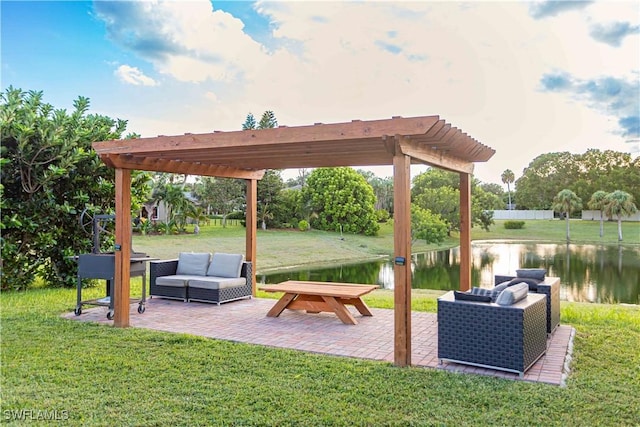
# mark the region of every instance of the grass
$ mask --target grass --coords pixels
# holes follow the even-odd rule
[[[21,411],[59,411],[67,425],[309,425],[454,425],[548,425],[579,426],[590,425],[633,426],[640,421],[640,312],[639,308],[588,304],[562,303],[562,321],[577,328],[571,375],[566,388],[418,368],[397,368],[387,363],[335,357],[132,328],[123,329],[62,319],[60,313],[72,310],[76,296],[73,289],[35,289],[25,293],[0,293],[2,420],[8,424],[23,424],[10,416]],[[435,293],[429,292],[416,293],[414,310],[435,311]],[[366,300],[372,307],[392,307],[392,292],[378,292]],[[102,289],[87,289],[96,296]]]
[[[638,426],[640,416],[640,308],[562,302],[562,323],[576,327],[572,373],[565,388],[419,368],[397,368],[387,363],[334,357],[134,328],[123,329],[63,319],[59,315],[75,308],[75,289],[33,289],[26,292],[1,292],[0,297],[0,393],[2,421],[10,425],[24,424],[24,418],[58,415],[64,425],[312,425],[449,425],[453,426],[486,425]],[[258,267],[261,271],[299,264],[358,261],[393,253],[393,227],[388,223],[375,238],[323,232],[258,231]],[[160,236],[135,236],[134,248],[159,258],[171,258],[183,250],[244,252],[244,229],[240,227],[219,228],[203,226],[200,235]],[[473,229],[473,239],[504,239],[564,241],[564,223],[560,221],[527,221],[524,230],[505,230],[499,221],[490,233]],[[571,222],[575,243],[599,243],[597,222]],[[412,310],[435,312],[438,292],[413,290]],[[371,307],[393,308],[393,292],[380,290],[365,298]],[[625,244],[639,244],[640,224],[625,223]],[[615,224],[607,223],[603,244],[617,244]],[[103,286],[83,290],[83,299],[103,296]],[[418,242],[413,249],[420,252],[435,248]],[[140,289],[138,277],[130,287],[135,295]],[[443,247],[458,245],[455,238],[445,243]]]

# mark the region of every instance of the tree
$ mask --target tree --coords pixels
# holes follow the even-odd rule
[[[351,168],[345,167],[337,168],[320,168],[313,171],[307,180],[307,186],[303,189],[302,200],[318,216],[310,219],[312,227],[320,230],[337,231],[369,235],[376,235],[379,229],[375,213],[375,198],[372,188],[361,175]]]
[[[604,226],[603,211],[607,194],[605,191],[599,190],[592,194],[591,198],[588,202],[589,209],[598,210],[600,213],[600,236],[602,239],[604,232]]]
[[[162,173],[159,172],[154,174],[154,181],[151,199],[156,202],[163,202],[166,208],[165,229],[166,234],[170,234],[172,229],[183,230],[186,228],[187,214],[190,211],[192,203],[186,196],[186,185],[187,175],[182,174]]]
[[[273,111],[268,110],[263,113],[263,114],[258,125],[258,129],[265,129],[274,128],[278,126],[278,124],[277,120]]]
[[[92,236],[83,232],[79,224],[82,213],[92,215],[113,213],[115,198],[114,170],[106,166],[91,147],[91,142],[121,138],[126,128],[126,121],[88,113],[90,103],[88,98],[80,97],[74,101],[73,110],[69,113],[44,102],[42,91],[24,91],[9,86],[0,96],[1,174],[0,200],[2,212],[0,223],[2,229],[1,248],[2,262],[1,289],[25,289],[39,276],[46,285],[76,286],[77,263],[70,256],[92,251]],[[132,210],[136,211],[146,198],[148,191],[148,173],[132,172]],[[128,138],[137,136],[129,133]]]
[[[412,241],[423,240],[428,244],[435,243],[440,244],[446,239],[448,231],[447,223],[438,215],[434,214],[430,210],[423,209],[413,203],[411,206],[411,231]]]
[[[563,189],[571,188],[577,179],[578,172],[576,164],[571,153],[567,152],[551,153],[543,154],[537,157],[525,168],[521,177],[515,182],[516,192],[516,197],[520,209],[550,209],[553,203],[553,199],[558,192]]]
[[[508,195],[508,209],[511,210],[512,208],[511,195],[510,184],[514,182],[515,178],[514,172],[509,169],[507,169],[502,173],[501,178],[502,182],[507,185]]]
[[[636,201],[640,195],[640,156],[633,160],[630,154],[617,152],[609,150],[603,151],[592,149],[582,154],[572,154],[567,152],[557,153],[546,153],[535,158],[524,171],[522,175],[515,183],[516,191],[514,195],[520,209],[550,209],[553,203],[553,198],[561,189],[569,189],[573,191],[583,200],[587,200],[595,191],[600,190],[611,192],[618,189],[630,193]]]
[[[226,227],[227,216],[233,212],[242,211],[243,204],[245,203],[245,181],[240,179],[205,177],[198,177],[194,190],[194,195],[208,211],[212,210],[222,216],[222,227]]]
[[[249,113],[247,116],[245,121],[242,126],[242,130],[245,130],[256,129],[257,124],[255,119],[252,113]]]
[[[423,209],[426,209],[439,216],[448,224],[449,233],[460,230],[460,221],[459,206],[460,202],[459,183],[459,174],[438,169],[432,168],[414,178],[412,189],[412,202]],[[493,210],[502,208],[502,202],[499,197],[494,194],[484,191],[477,180],[473,179],[471,183],[472,203],[471,208],[472,224],[480,226],[488,230],[489,226],[493,224]]]
[[[569,222],[571,213],[582,208],[582,201],[573,191],[566,189],[562,189],[556,196],[553,201],[554,202],[553,207],[554,211],[563,213],[566,220],[566,233],[567,243],[570,243],[570,227]]]
[[[266,171],[262,179],[258,181],[257,190],[257,213],[260,220],[262,229],[266,230],[271,220],[275,219],[274,211],[280,203],[280,199],[281,193],[284,188],[284,184],[279,170],[270,169]]]
[[[612,217],[617,217],[618,229],[618,239],[621,243],[623,239],[622,232],[622,216],[626,216],[634,214],[638,210],[634,202],[633,196],[626,192],[619,190],[614,191],[614,192],[607,194],[604,204],[604,211],[607,216]]]
[[[371,186],[376,197],[376,202],[375,209],[379,210],[383,209],[390,213],[393,213],[394,192],[393,187],[393,178],[389,177],[381,178],[377,176],[372,172],[359,169],[356,171],[362,175]]]

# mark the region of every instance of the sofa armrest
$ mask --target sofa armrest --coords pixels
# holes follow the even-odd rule
[[[150,284],[154,286],[156,285],[156,278],[164,276],[175,275],[177,270],[178,263],[178,259],[173,259],[169,260],[154,261],[150,262]]]
[[[247,285],[250,290],[252,290],[253,286],[252,280],[253,276],[252,271],[252,262],[244,261],[242,266],[241,269],[241,277],[243,277],[247,279]]]

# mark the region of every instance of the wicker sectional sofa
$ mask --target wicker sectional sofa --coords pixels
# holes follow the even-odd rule
[[[547,350],[546,318],[546,296],[541,294],[528,294],[522,299],[510,305],[501,305],[491,302],[480,302],[456,300],[452,290],[438,299],[438,358],[442,361],[448,361],[518,373],[521,377]]]
[[[245,298],[252,298],[252,262],[245,262],[241,254],[214,253],[212,258],[209,253],[190,253],[182,252],[177,259],[150,262],[150,295],[166,298],[179,299],[186,302],[193,301],[213,302],[217,304]]]

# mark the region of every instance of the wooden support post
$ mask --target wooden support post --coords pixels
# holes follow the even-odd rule
[[[468,291],[471,287],[471,175],[466,173],[460,173],[460,291]]]
[[[410,204],[411,200],[410,187],[410,157],[401,153],[399,146],[400,139],[396,137],[396,148],[393,163],[394,161],[394,319],[395,327],[394,350],[394,364],[402,367],[411,365],[411,225]]]
[[[114,295],[110,295],[114,300],[114,326],[119,327],[129,327],[130,293],[130,262],[132,241],[131,230],[131,171],[127,169],[115,169],[115,226],[116,230],[115,241],[116,246],[115,255],[115,272]]]
[[[246,194],[246,260],[252,262],[252,294],[255,298],[257,288],[256,277],[257,265],[256,267],[257,247],[257,179],[246,180],[247,189]]]

